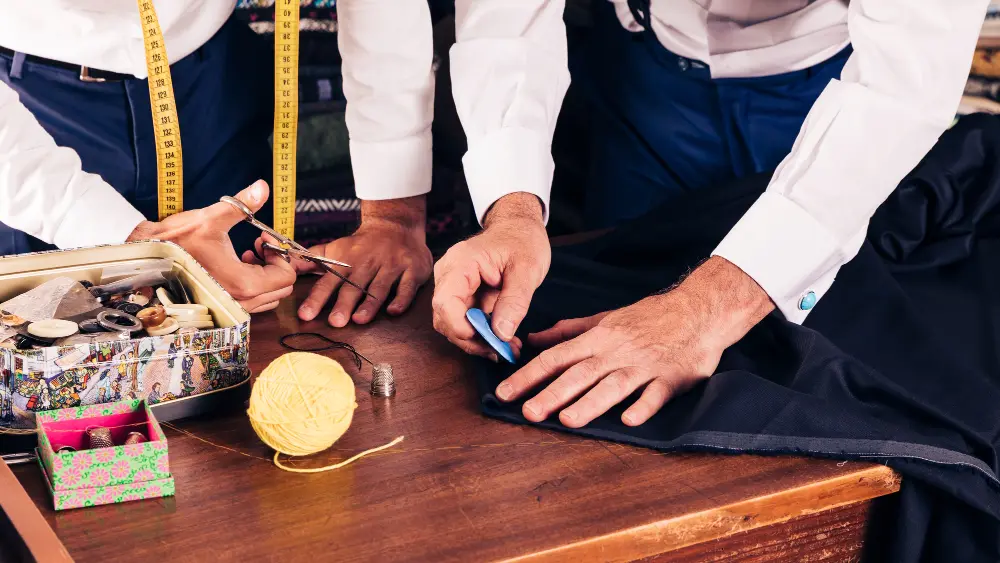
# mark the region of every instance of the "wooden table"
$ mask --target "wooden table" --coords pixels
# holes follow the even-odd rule
[[[18,465],[15,474],[76,561],[416,561],[533,559],[546,561],[701,560],[856,560],[872,499],[898,491],[899,478],[884,466],[780,457],[661,454],[488,419],[481,414],[469,361],[430,329],[430,291],[424,289],[414,310],[398,319],[380,319],[369,327],[332,330],[321,322],[299,323],[292,299],[253,320],[251,365],[256,373],[283,351],[276,341],[281,334],[315,330],[349,342],[370,357],[393,363],[399,393],[391,400],[373,399],[367,392],[370,372],[347,367],[357,382],[359,406],[350,429],[331,451],[291,463],[304,467],[324,465],[405,434],[401,445],[336,471],[309,475],[282,472],[271,464],[269,450],[256,438],[242,410],[178,423],[167,431],[177,497],[53,513],[38,467]],[[347,353],[329,353],[348,366]],[[300,299],[308,287],[296,288]]]

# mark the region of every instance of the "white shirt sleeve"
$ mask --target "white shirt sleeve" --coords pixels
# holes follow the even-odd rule
[[[838,269],[858,253],[873,212],[926,154],[953,119],[961,97],[988,0],[852,0],[849,9],[848,24],[853,50],[839,81],[831,81],[809,113],[791,151],[777,169],[767,190],[713,252],[729,260],[755,279],[789,320],[802,323],[809,311],[800,309],[800,301],[811,292],[819,299],[832,284]]]
[[[62,248],[123,243],[144,217],[113,188],[96,175],[82,172],[79,156],[71,149],[57,146],[51,136],[44,130],[10,87],[0,81],[0,222]]]
[[[528,192],[540,197],[548,217],[548,204],[554,168],[551,152],[552,138],[558,115],[570,80],[569,76],[565,25],[563,21],[564,0],[457,0],[456,5],[456,44],[451,48],[452,85],[457,111],[468,139],[468,151],[462,160],[473,203],[480,222],[495,200],[514,192]]]
[[[342,56],[343,89],[347,102],[345,118],[350,136],[350,151],[357,195],[360,199],[377,200],[415,196],[431,191],[432,147],[431,126],[433,118],[434,85],[433,60],[433,31],[429,6],[427,0],[342,0],[337,3],[339,48]]]

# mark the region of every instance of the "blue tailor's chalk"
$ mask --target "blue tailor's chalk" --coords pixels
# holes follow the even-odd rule
[[[481,310],[477,308],[472,308],[467,311],[466,316],[469,321],[475,329],[499,355],[509,363],[514,364],[515,360],[511,346],[495,335],[491,328],[491,324],[490,317]]]

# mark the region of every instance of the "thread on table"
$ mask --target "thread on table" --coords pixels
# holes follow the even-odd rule
[[[351,345],[344,342],[333,340],[321,334],[313,332],[303,332],[299,333],[293,333],[282,336],[279,340],[280,345],[289,350],[300,352],[316,352],[334,349],[344,349],[351,353],[356,367],[360,370],[362,365],[361,360],[363,360],[374,366],[372,361],[360,353]],[[295,340],[307,339],[310,338],[321,341],[315,345],[309,346],[302,344],[296,344]]]
[[[391,447],[403,440],[403,435],[384,445],[364,451],[344,461],[324,467],[307,469],[292,468],[281,463],[279,455],[298,456],[311,455],[329,448],[348,430],[357,405],[353,381],[340,364],[333,359],[310,352],[291,352],[283,355],[271,362],[259,375],[252,390],[247,414],[258,437],[275,451],[274,464],[285,471],[300,473],[314,473],[338,469],[368,455]]]
[[[305,332],[301,333],[293,333],[283,336],[278,342],[287,349],[302,352],[315,352],[333,349],[343,349],[351,352],[356,367],[360,370],[362,365],[361,360],[368,362],[372,367],[372,377],[370,389],[371,395],[384,398],[394,396],[396,389],[391,364],[385,363],[376,364],[360,353],[352,346],[344,342],[333,340],[321,334],[312,332]],[[312,345],[295,342],[300,339],[314,339],[320,341]]]

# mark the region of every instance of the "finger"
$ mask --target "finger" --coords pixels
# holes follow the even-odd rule
[[[300,306],[298,312],[299,318],[306,321],[311,321],[318,315],[332,295],[342,283],[340,279],[329,273],[322,276],[316,281],[307,297]]]
[[[208,221],[213,221],[227,231],[240,222],[247,218],[245,214],[232,205],[224,202],[218,202],[205,209]],[[266,202],[269,196],[269,186],[264,180],[258,180],[238,193],[235,198],[244,203],[253,212],[258,211]]]
[[[600,357],[590,357],[568,368],[544,389],[524,404],[524,414],[530,421],[543,421],[556,411],[568,405],[596,384],[611,370],[606,364],[605,360]]]
[[[560,421],[566,426],[572,428],[582,427],[624,400],[643,384],[647,382],[650,376],[647,371],[634,367],[628,367],[612,371],[605,376],[588,392],[571,406],[563,410],[560,414]]]
[[[402,273],[396,269],[382,268],[378,272],[374,279],[368,287],[368,291],[380,301],[365,297],[352,317],[352,321],[358,324],[365,324],[374,319],[382,303],[384,303],[393,285],[400,277]]]
[[[623,423],[629,426],[637,426],[646,422],[655,414],[673,397],[676,392],[664,378],[657,378],[650,382],[637,401],[624,412],[622,416]]]
[[[339,290],[337,299],[329,317],[329,325],[340,328],[347,325],[355,309],[362,299],[367,297],[362,291],[348,284],[342,284]],[[367,288],[377,274],[377,267],[369,267],[361,266],[353,271],[347,279],[363,288]]]
[[[396,293],[394,298],[387,308],[388,313],[394,315],[401,314],[407,310],[412,303],[420,287],[426,282],[427,278],[419,279],[414,273],[412,269],[407,269],[403,274],[396,289]]]
[[[522,341],[517,337],[515,336],[509,343],[512,349],[515,359],[519,359],[521,355],[521,351],[523,347]]]
[[[492,315],[494,311],[496,303],[499,297],[500,293],[499,289],[483,286],[476,294],[476,299],[479,304],[479,307],[487,314]]]
[[[247,311],[252,314],[260,313],[268,311],[275,309],[279,305],[279,301],[275,301],[259,306],[252,310]]]
[[[500,384],[497,389],[497,396],[503,400],[508,401],[514,400],[542,382],[562,373],[572,366],[592,356],[592,348],[589,335],[585,334],[577,338],[558,345],[543,352]]]
[[[596,326],[599,322],[608,313],[602,313],[591,317],[567,319],[558,322],[550,328],[536,333],[528,334],[528,342],[532,345],[541,348],[547,348],[564,341],[574,338],[579,335]]]
[[[470,340],[477,334],[465,316],[473,302],[473,298],[481,282],[478,265],[474,263],[466,263],[461,270],[457,269],[443,270],[440,276],[435,270],[435,279],[436,285],[432,301],[433,313],[433,322],[435,330],[451,339]],[[448,258],[447,254],[442,263]]]
[[[292,265],[299,274],[319,272],[327,272],[324,268],[318,264],[309,260],[305,260],[292,255],[290,257]],[[326,257],[326,246],[328,245],[322,244],[309,248],[309,252],[315,255]]]
[[[247,311],[251,313],[256,312],[262,306],[273,302],[276,303],[282,299],[291,295],[294,289],[292,285],[260,295],[247,300],[240,301],[241,306]]]
[[[489,359],[494,362],[498,362],[499,359],[496,353],[491,347],[484,343],[476,340],[458,339],[448,338],[449,341],[468,354],[483,357]]]
[[[514,335],[518,327],[527,313],[533,293],[537,289],[539,281],[535,281],[527,268],[519,266],[515,262],[504,272],[501,289],[492,313],[492,329],[503,341],[509,341]]]
[[[263,263],[254,252],[250,250],[246,250],[241,257],[241,262],[252,265],[263,265]]]
[[[239,302],[255,300],[261,296],[272,292],[285,291],[289,294],[296,279],[295,271],[278,256],[272,254],[266,257],[264,265],[253,265],[234,260],[233,265],[224,269],[224,275],[218,279]]]

